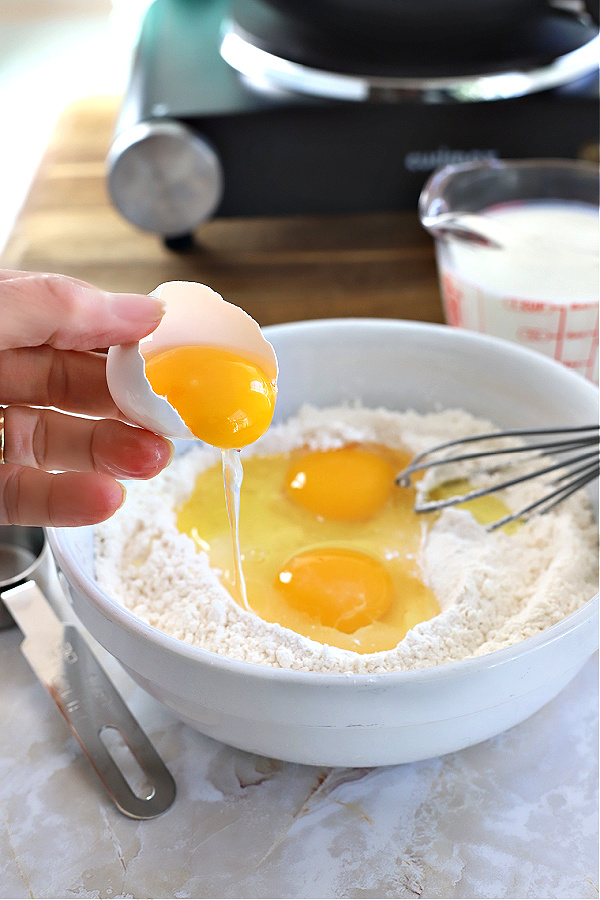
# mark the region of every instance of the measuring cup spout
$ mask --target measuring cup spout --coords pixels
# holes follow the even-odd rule
[[[446,239],[451,238],[487,248],[501,249],[509,243],[510,237],[505,228],[483,215],[463,212],[447,212],[434,215],[424,215],[421,219],[423,226],[437,239]]]

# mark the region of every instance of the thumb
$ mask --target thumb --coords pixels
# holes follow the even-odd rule
[[[52,274],[0,271],[0,350],[24,347],[34,347],[46,344],[58,349],[86,350],[137,341],[155,329],[164,313],[164,303],[157,298],[133,293],[109,293],[67,276]]]

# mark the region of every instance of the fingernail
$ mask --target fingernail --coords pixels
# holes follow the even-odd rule
[[[115,316],[127,322],[151,323],[160,321],[165,312],[166,306],[165,302],[156,297],[137,294],[114,293],[108,295],[111,308]]]
[[[104,446],[97,446],[94,450],[94,463],[96,471],[108,473],[118,478],[137,479],[145,479],[153,477],[160,471],[171,463],[175,452],[175,448],[172,442],[167,439],[141,429],[128,428],[122,435],[119,444],[119,460],[115,459],[114,444],[108,443]]]
[[[127,496],[127,491],[124,485],[122,485],[119,481],[119,484],[122,490],[122,497],[121,501],[119,505],[115,511],[122,508],[125,503]]]
[[[164,439],[167,444],[169,448],[169,454],[168,459],[165,465],[165,468],[170,465],[174,458],[175,454],[175,446],[169,439],[165,438]]]

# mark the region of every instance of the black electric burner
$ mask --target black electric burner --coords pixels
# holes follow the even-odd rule
[[[598,157],[598,31],[592,20],[550,9],[524,19],[522,27],[487,45],[477,42],[462,45],[456,55],[443,45],[412,42],[408,46],[337,39],[290,18],[258,0],[154,0],[144,19],[130,80],[108,160],[109,188],[116,207],[134,225],[164,237],[169,245],[182,246],[199,225],[211,218],[416,209],[419,192],[431,171],[444,164],[483,157]]]

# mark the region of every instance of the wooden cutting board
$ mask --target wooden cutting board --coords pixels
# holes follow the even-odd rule
[[[111,205],[105,182],[105,161],[119,105],[118,97],[90,97],[69,107],[60,118],[0,262],[3,268],[57,272],[72,275],[109,290],[148,292],[164,281],[181,279],[205,282],[231,301],[245,308],[261,325],[311,318],[368,316],[443,321],[432,242],[413,212],[374,214],[214,220],[198,228],[196,248],[183,256],[166,249],[158,237],[140,231],[124,220]]]

